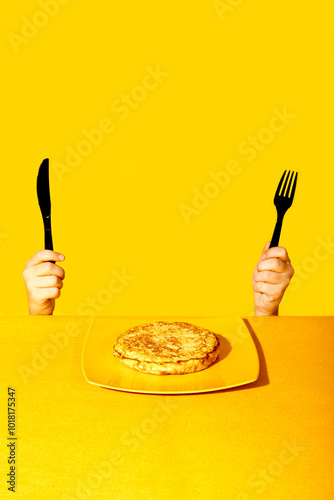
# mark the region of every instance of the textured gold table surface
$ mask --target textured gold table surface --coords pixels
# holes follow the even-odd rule
[[[171,498],[244,500],[261,498],[277,500],[302,498],[316,500],[326,500],[334,496],[333,474],[334,454],[333,436],[334,381],[334,317],[295,317],[247,318],[260,359],[260,376],[256,382],[236,388],[211,393],[169,396],[131,393],[105,389],[86,383],[81,368],[81,355],[83,343],[91,318],[74,316],[34,317],[0,317],[1,394],[0,398],[1,420],[1,498],[13,498],[8,482],[10,447],[6,445],[14,442],[8,434],[8,387],[15,388],[15,499],[131,499],[167,500]],[[189,322],[196,323],[196,318],[189,316]],[[138,324],[146,319],[138,316]]]

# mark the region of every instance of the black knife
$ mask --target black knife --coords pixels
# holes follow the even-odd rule
[[[37,179],[37,192],[38,200],[43,219],[45,239],[45,249],[53,250],[52,234],[51,227],[51,204],[49,182],[49,159],[45,158],[40,166]]]

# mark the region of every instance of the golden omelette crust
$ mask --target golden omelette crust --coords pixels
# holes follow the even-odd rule
[[[158,375],[191,373],[205,369],[217,359],[219,351],[219,339],[214,333],[206,329],[184,322],[167,322],[161,321],[133,327],[119,336],[115,342],[113,353],[121,362],[127,366],[143,372]]]

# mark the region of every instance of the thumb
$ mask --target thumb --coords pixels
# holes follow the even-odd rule
[[[268,242],[267,242],[262,251],[262,252],[261,256],[265,254],[265,252],[269,249],[270,245],[270,241]]]
[[[270,242],[271,241],[267,242],[263,249],[260,257],[258,261],[258,264],[262,259],[262,258],[267,250],[268,250],[270,246]]]

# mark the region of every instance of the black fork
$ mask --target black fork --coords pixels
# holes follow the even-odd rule
[[[295,192],[297,181],[298,172],[295,173],[293,184],[292,183],[294,172],[289,171],[285,177],[287,171],[285,170],[281,178],[276,191],[274,199],[274,203],[276,207],[277,211],[277,220],[270,246],[269,248],[278,246],[281,230],[283,219],[286,212],[291,206],[292,204]],[[291,194],[290,192],[291,184],[292,185]]]

